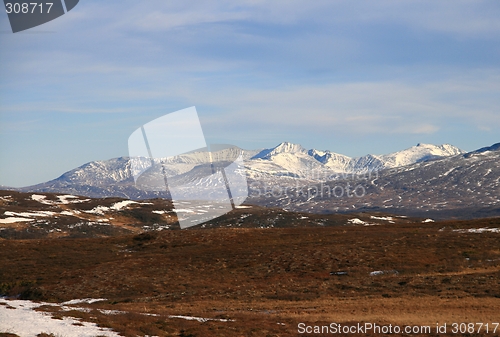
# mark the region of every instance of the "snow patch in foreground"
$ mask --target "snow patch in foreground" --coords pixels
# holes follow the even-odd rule
[[[348,223],[356,225],[373,226],[378,225],[380,224],[374,223],[369,223],[362,220],[358,218],[348,219]]]
[[[376,276],[380,275],[389,274],[398,275],[399,273],[398,271],[394,270],[376,270],[378,271],[373,271],[368,275],[372,276]]]
[[[46,196],[44,195],[40,195],[34,194],[31,196],[32,200],[33,200],[37,201],[43,204],[52,204],[52,202],[46,200]]]
[[[4,215],[11,216],[18,216],[26,218],[33,217],[47,217],[52,216],[56,213],[49,211],[44,211],[24,212],[18,212],[6,211],[5,210]]]
[[[500,228],[472,228],[468,229],[459,229],[453,230],[453,232],[464,233],[483,233],[487,232],[496,233],[500,233]]]
[[[115,211],[119,211],[131,204],[133,204],[137,203],[137,202],[129,200],[125,200],[125,201],[118,202],[109,207],[100,205],[93,208],[93,209],[85,211],[84,212],[92,214],[103,215],[104,215],[105,212],[109,212],[111,210]]]
[[[104,301],[108,300],[103,298],[94,299],[90,298],[85,298],[87,299],[75,299],[61,303],[63,305],[67,305],[84,303],[91,304],[95,302]]]
[[[27,218],[11,217],[7,217],[9,218],[1,219],[0,218],[0,223],[4,223],[2,224],[9,223],[13,223],[25,221],[34,221],[34,219]]]
[[[50,205],[59,204],[82,203],[88,201],[90,201],[90,199],[81,199],[77,196],[71,195],[60,195],[56,197],[59,199],[59,202],[47,200],[45,195],[32,194],[31,197],[32,200],[37,201],[43,204]],[[70,200],[67,199],[72,199]]]
[[[169,211],[159,210],[153,210],[152,213],[159,214],[163,214],[170,213]]]
[[[365,224],[366,222],[363,221],[358,218],[352,218],[354,219],[349,219],[348,222],[352,224],[356,224],[361,225]]]
[[[93,209],[85,211],[84,212],[92,214],[103,215],[104,215],[105,212],[109,211],[109,207],[103,206],[97,206],[93,208]]]
[[[115,332],[106,328],[99,328],[96,324],[78,320],[74,318],[64,317],[61,319],[53,319],[49,313],[36,311],[33,309],[45,305],[54,305],[53,303],[35,302],[20,300],[10,300],[0,299],[0,332],[7,332],[16,334],[25,337],[34,337],[43,332],[63,336],[95,337],[96,336],[119,337],[121,336]]]
[[[125,201],[118,202],[112,205],[110,208],[114,210],[120,210],[125,207],[131,204],[137,203],[137,202],[129,200],[125,200]]]
[[[170,318],[179,318],[187,320],[195,320],[199,322],[215,321],[226,322],[231,321],[231,322],[235,320],[227,319],[219,319],[207,318],[190,316],[172,315],[167,316]]]
[[[370,216],[371,219],[377,220],[392,221],[394,220],[394,218],[389,216],[390,217],[384,217]]]

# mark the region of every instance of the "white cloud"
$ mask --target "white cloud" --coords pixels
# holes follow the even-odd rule
[[[330,1],[217,1],[205,1],[200,0],[191,2],[149,1],[147,7],[142,3],[135,4],[128,2],[121,5],[124,10],[124,17],[120,20],[123,25],[134,26],[147,30],[157,31],[202,24],[240,21],[286,25],[301,23],[336,25],[377,24],[396,23],[419,30],[440,32],[463,36],[486,36],[491,37],[500,32],[499,9],[498,5],[489,1],[465,0],[442,1],[420,0],[398,1],[390,0],[353,2],[348,0]]]
[[[221,119],[235,124],[243,122],[252,124],[271,125],[304,130],[329,130],[333,132],[347,132],[354,129],[360,132],[387,134],[394,133],[431,134],[454,124],[480,128],[495,126],[500,127],[500,119],[498,115],[498,106],[500,106],[500,81],[496,75],[485,78],[481,77],[481,71],[479,77],[467,80],[460,78],[422,83],[413,83],[402,81],[380,81],[300,86],[270,90],[249,89],[243,90],[226,88],[226,92],[217,93],[205,91],[205,95],[198,97],[198,101],[206,105],[215,106],[228,113],[222,119],[220,115],[214,116],[213,123],[219,125],[224,124]]]

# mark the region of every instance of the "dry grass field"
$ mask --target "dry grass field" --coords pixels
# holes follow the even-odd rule
[[[490,232],[474,233],[466,230],[473,228],[499,228],[499,218],[483,220],[396,224],[372,226],[345,226],[294,228],[225,228],[174,230],[104,238],[67,238],[0,241],[0,292],[12,296],[58,303],[77,298],[106,298],[106,301],[77,305],[91,308],[89,312],[61,310],[56,306],[44,306],[39,309],[55,312],[55,317],[73,316],[111,328],[125,336],[331,336],[327,333],[300,333],[299,324],[324,326],[334,322],[348,325],[367,322],[383,325],[414,325],[431,326],[433,331],[425,336],[452,335],[451,323],[500,322],[500,233]],[[448,325],[447,334],[436,334],[436,323]],[[500,328],[494,333],[476,332],[465,335],[499,336]],[[177,315],[214,319],[201,321],[172,317]],[[361,335],[381,335],[371,331]]]

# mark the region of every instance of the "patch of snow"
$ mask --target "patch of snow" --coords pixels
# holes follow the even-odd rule
[[[118,202],[113,205],[110,207],[111,209],[119,211],[120,210],[131,204],[137,203],[137,202],[129,200],[125,200],[125,201]]]
[[[31,221],[35,221],[35,219],[26,218],[10,217],[9,218],[1,219],[0,218],[0,223],[11,223],[20,222]]]
[[[358,218],[352,218],[354,219],[350,219],[347,221],[351,224],[358,225],[371,226],[380,225],[375,223],[370,223],[363,221]]]
[[[8,216],[12,216],[31,217],[45,217],[52,216],[56,213],[53,212],[47,211],[37,211],[30,213],[32,212],[21,212],[21,213],[9,211],[5,211],[4,214]]]
[[[177,209],[176,207],[175,212],[178,213],[194,213],[194,211],[190,209]]]
[[[371,276],[376,276],[386,274],[395,274],[395,275],[399,274],[399,272],[395,270],[387,270],[381,271],[383,270],[377,270],[379,271],[374,271],[369,274]]]
[[[63,204],[78,203],[82,203],[88,201],[90,201],[90,199],[79,199],[79,197],[78,196],[70,195],[59,195],[61,196],[57,196],[59,200],[59,202]],[[68,200],[68,199],[72,199],[73,200]]]
[[[483,233],[487,232],[496,233],[500,233],[500,228],[472,228],[468,229],[459,229],[453,230],[454,232],[463,233]]]
[[[128,313],[124,311],[114,310],[97,309],[97,311],[98,311],[103,314],[110,315],[124,314]]]
[[[234,207],[238,209],[252,208],[251,206],[239,205],[240,206],[236,206]]]
[[[424,220],[421,222],[423,223],[436,222],[432,219],[429,218]]]
[[[84,211],[84,212],[93,214],[104,215],[104,212],[106,212],[110,210],[109,207],[103,206],[99,206],[95,207],[91,210]]]
[[[448,171],[438,176],[441,177],[446,176],[450,173],[456,169],[455,167],[448,170]]]
[[[72,211],[64,211],[60,212],[60,215],[75,216],[73,215],[81,213],[80,211],[74,210]]]
[[[43,204],[51,205],[59,203],[65,204],[76,203],[81,203],[91,200],[89,199],[79,199],[79,197],[72,195],[60,195],[56,197],[59,199],[59,202],[49,201],[51,200],[46,200],[46,196],[45,195],[41,195],[33,194],[31,197],[31,199],[39,202]],[[74,199],[72,200],[67,200],[69,199]]]
[[[358,218],[352,218],[354,219],[349,219],[348,222],[352,224],[354,224],[363,225],[367,223],[363,221]]]
[[[104,328],[99,328],[96,324],[83,321],[74,318],[64,317],[61,319],[53,319],[51,313],[35,311],[34,309],[44,305],[54,305],[53,303],[35,302],[20,300],[4,300],[0,302],[7,305],[0,305],[0,331],[13,333],[25,337],[34,337],[43,332],[56,335],[65,336],[93,337],[97,336],[120,337],[120,335],[110,329]]]
[[[71,202],[66,199],[74,199],[79,197],[72,195],[60,195],[56,197],[58,198],[60,203],[64,204],[68,204]]]
[[[33,200],[37,201],[43,204],[49,204],[49,205],[53,203],[54,202],[48,201],[46,200],[46,196],[44,195],[40,195],[34,194],[31,196],[32,200]]]
[[[372,216],[370,217],[371,219],[380,220],[391,221],[395,219],[392,217],[382,217]]]
[[[187,320],[195,320],[199,322],[215,321],[224,322],[234,321],[235,320],[227,319],[220,319],[206,318],[190,316],[174,315],[170,315],[167,317],[172,318],[179,318]]]

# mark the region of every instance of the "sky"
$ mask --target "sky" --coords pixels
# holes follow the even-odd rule
[[[475,0],[411,1],[254,0],[182,1],[81,0],[74,9],[53,21],[22,32],[12,33],[6,13],[0,14],[0,185],[19,187],[48,181],[89,161],[109,159],[128,155],[128,137],[143,124],[169,113],[196,105],[207,143],[232,144],[247,149],[269,148],[286,141],[350,156],[392,153],[420,143],[452,144],[468,152],[500,141],[500,2]]]

